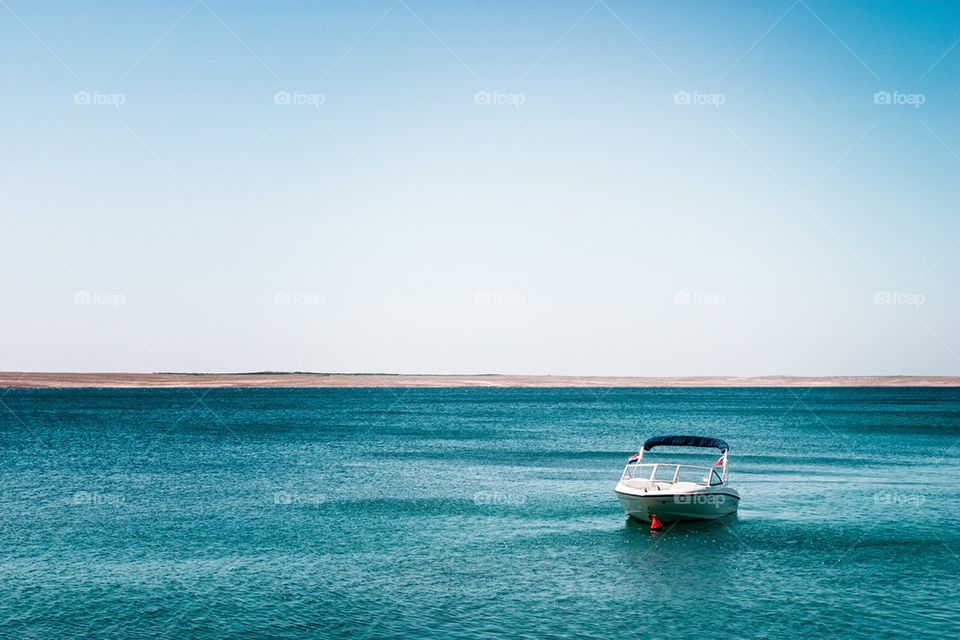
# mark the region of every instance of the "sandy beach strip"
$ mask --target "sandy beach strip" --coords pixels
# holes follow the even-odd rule
[[[0,387],[31,388],[325,388],[561,388],[617,387],[622,388],[674,387],[960,387],[960,377],[940,376],[838,376],[816,377],[784,376],[746,377],[716,376],[660,377],[579,376],[502,375],[495,374],[461,375],[303,373],[221,373],[203,374],[179,373],[69,373],[47,372],[0,372]]]

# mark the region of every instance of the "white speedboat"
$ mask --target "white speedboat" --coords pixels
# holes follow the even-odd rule
[[[629,516],[656,526],[660,522],[672,522],[688,520],[710,520],[736,513],[740,498],[739,493],[728,485],[728,459],[729,447],[723,439],[696,436],[656,436],[647,440],[639,452],[630,458],[615,489],[623,509]],[[669,463],[643,463],[643,454],[658,446],[719,448],[722,457],[711,467],[706,467]]]

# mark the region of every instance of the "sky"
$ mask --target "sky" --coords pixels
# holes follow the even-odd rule
[[[220,0],[74,3],[1,0],[0,5],[0,301],[0,369],[12,371],[266,371],[616,375],[960,375],[957,275],[960,271],[960,4],[953,2],[617,2],[610,0],[515,2],[392,1],[231,3]]]

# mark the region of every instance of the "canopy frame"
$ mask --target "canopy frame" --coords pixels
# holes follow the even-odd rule
[[[728,467],[729,445],[723,439],[691,435],[669,435],[652,437],[644,443],[637,455],[637,459],[633,464],[640,464],[643,459],[644,453],[658,446],[670,446],[712,448],[720,449],[722,456],[722,481],[726,484],[728,477]]]

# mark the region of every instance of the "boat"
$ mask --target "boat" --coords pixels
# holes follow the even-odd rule
[[[711,520],[731,515],[737,511],[740,494],[728,485],[729,446],[723,439],[684,435],[650,437],[643,445],[639,452],[629,458],[615,491],[624,510],[628,516],[644,522],[649,522],[655,527],[662,523],[695,520]],[[721,457],[710,467],[671,463],[655,463],[643,462],[644,454],[659,446],[709,448],[721,450]]]

